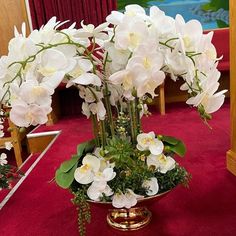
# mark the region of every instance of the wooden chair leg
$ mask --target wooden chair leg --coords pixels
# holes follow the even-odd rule
[[[22,150],[21,143],[18,141],[13,141],[13,145],[15,157],[16,162],[17,166],[17,167],[21,166],[23,162],[22,159]]]
[[[160,85],[159,88],[159,108],[161,115],[165,115],[165,96],[164,83]]]

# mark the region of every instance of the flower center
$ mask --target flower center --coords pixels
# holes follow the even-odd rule
[[[32,91],[33,94],[37,96],[41,96],[41,95],[45,94],[45,89],[40,86],[35,86]]]
[[[82,173],[84,173],[88,172],[89,168],[90,170],[90,165],[88,164],[84,164],[86,165],[83,165],[80,169]]]
[[[129,37],[130,45],[134,47],[137,47],[139,43],[140,39],[139,39],[138,35],[132,32],[133,33],[129,33]]]
[[[144,64],[145,69],[150,69],[151,67],[151,63],[149,58],[145,57],[143,61],[143,66]]]
[[[142,141],[143,144],[145,145],[150,144],[148,145],[153,144],[155,143],[153,138],[147,137],[148,138],[144,138]]]
[[[80,76],[85,73],[84,70],[83,70],[79,67],[78,67],[70,73],[71,76],[75,78]]]
[[[42,75],[46,76],[50,76],[52,75],[56,72],[56,68],[52,67],[42,67],[38,70]]]

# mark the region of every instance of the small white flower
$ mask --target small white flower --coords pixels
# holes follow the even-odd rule
[[[112,189],[108,186],[106,181],[94,181],[87,190],[87,194],[90,199],[95,201],[99,201],[101,196],[102,197],[104,193],[105,195],[106,196],[111,196],[113,193]]]
[[[107,182],[113,179],[116,175],[116,174],[113,169],[114,168],[105,168],[101,173],[100,171],[95,173],[94,181],[105,181]]]
[[[51,112],[51,108],[48,103],[44,106],[40,106],[36,104],[28,104],[21,100],[17,100],[19,101],[15,101],[10,112],[10,118],[17,126],[22,127],[29,127],[30,125],[34,125],[43,124],[47,122],[48,118],[47,119],[47,114]]]
[[[92,63],[88,60],[79,58],[77,61],[77,64],[73,70],[69,73],[73,78],[72,80],[68,81],[67,86],[68,87],[69,87],[74,84],[82,85],[86,85],[93,84],[91,85],[101,86],[101,79],[96,75],[92,73],[91,72],[93,68],[93,67]]]
[[[125,194],[121,193],[117,193],[113,196],[112,205],[117,208],[122,208],[124,207],[128,209],[137,204],[137,200],[141,198],[143,198],[143,196],[135,194],[131,189],[127,189]]]
[[[0,165],[3,166],[7,164],[8,163],[6,159],[7,157],[8,156],[4,153],[3,152],[0,156]]]
[[[88,154],[83,158],[82,165],[75,170],[74,177],[77,182],[81,184],[88,184],[92,182],[93,182],[95,174],[99,170],[100,166],[100,161],[97,157],[93,155]]]
[[[161,173],[165,174],[166,172],[171,170],[175,168],[175,161],[172,157],[163,155],[164,154],[159,155],[155,155],[151,154],[147,157],[147,164],[150,168],[150,166],[155,166],[156,169]]]
[[[146,193],[149,197],[150,196],[154,195],[158,193],[159,187],[157,180],[155,177],[151,177],[153,178],[150,178],[150,180],[145,180],[142,185],[146,190]]]
[[[137,149],[141,151],[149,150],[153,155],[158,155],[162,153],[164,148],[164,146],[162,142],[156,138],[155,139],[155,134],[154,132],[150,132],[148,133],[144,133],[140,134],[137,136],[137,140],[138,144],[137,145]]]
[[[103,102],[99,101],[100,102],[90,104],[89,107],[89,108],[92,113],[92,114],[96,115],[95,114],[97,115],[97,120],[103,120],[105,119],[106,111],[105,107],[104,106]]]
[[[7,150],[11,150],[11,149],[13,146],[11,142],[5,142],[5,147]]]

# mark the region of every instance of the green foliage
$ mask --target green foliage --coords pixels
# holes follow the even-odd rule
[[[120,139],[116,137],[107,140],[107,145],[105,148],[105,158],[111,161],[111,162],[115,162],[117,167],[119,168],[123,168],[125,164],[133,164],[133,160],[130,158],[133,154],[133,150],[134,150],[131,143],[126,139]]]
[[[184,143],[180,140],[170,136],[159,135],[158,137],[164,144],[166,148],[164,149],[168,152],[169,151],[173,152],[181,157],[183,157],[185,155],[186,151],[186,147]]]
[[[137,161],[131,166],[132,165],[126,165],[125,167],[121,168],[114,168],[117,173],[117,174],[116,178],[111,181],[110,182],[111,187],[114,192],[118,192],[120,191],[124,193],[125,193],[127,189],[132,189],[135,193],[143,195],[145,195],[145,190],[142,186],[143,182],[153,177],[153,170],[149,169],[144,161],[139,160],[135,160]]]
[[[10,188],[10,184],[16,179],[17,179],[24,175],[23,174],[21,171],[17,170],[17,168],[7,164],[5,165],[0,165],[0,190],[2,189],[6,189]]]
[[[188,183],[191,177],[189,173],[182,167],[181,167],[177,164],[176,163],[176,167],[173,169],[164,174],[157,172],[155,174],[155,178],[156,176],[159,186],[159,193],[161,193],[169,190],[180,184],[185,185],[183,186],[188,186]]]
[[[229,0],[212,0],[208,3],[203,5],[202,8],[203,10],[207,11],[211,10],[212,11],[216,11],[220,9],[221,8],[223,8],[225,10],[229,10]]]
[[[78,225],[80,236],[85,236],[86,234],[86,226],[85,228],[86,223],[90,223],[91,219],[90,205],[89,204],[87,201],[86,192],[85,188],[84,188],[77,191],[74,196],[73,202],[78,208],[77,207],[78,213]]]
[[[227,11],[229,10],[229,0],[212,0],[208,3],[201,6],[202,10],[207,11],[213,11],[215,12],[222,8],[223,9]],[[218,20],[216,21],[219,28],[224,28],[230,26],[224,22],[220,20]]]
[[[9,183],[8,176],[7,178],[9,171],[10,173],[10,166],[8,165],[0,165],[0,188],[6,189],[9,187]]]
[[[55,178],[56,182],[60,187],[65,189],[69,188],[72,183],[74,179],[74,173],[77,167],[77,165],[74,165],[69,171],[65,172],[64,172],[60,169],[59,168],[56,172]]]

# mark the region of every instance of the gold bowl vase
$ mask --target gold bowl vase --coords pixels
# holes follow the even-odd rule
[[[136,206],[129,209],[123,208],[116,208],[108,209],[107,220],[108,225],[118,230],[127,231],[137,230],[142,228],[149,224],[151,220],[152,216],[152,214],[150,210],[148,210],[147,205],[149,205],[153,202],[155,202],[159,200],[168,194],[171,191],[167,191],[160,194],[153,196],[148,197],[138,200],[138,202]],[[89,201],[90,203],[103,204],[112,206],[111,202],[99,202]]]

